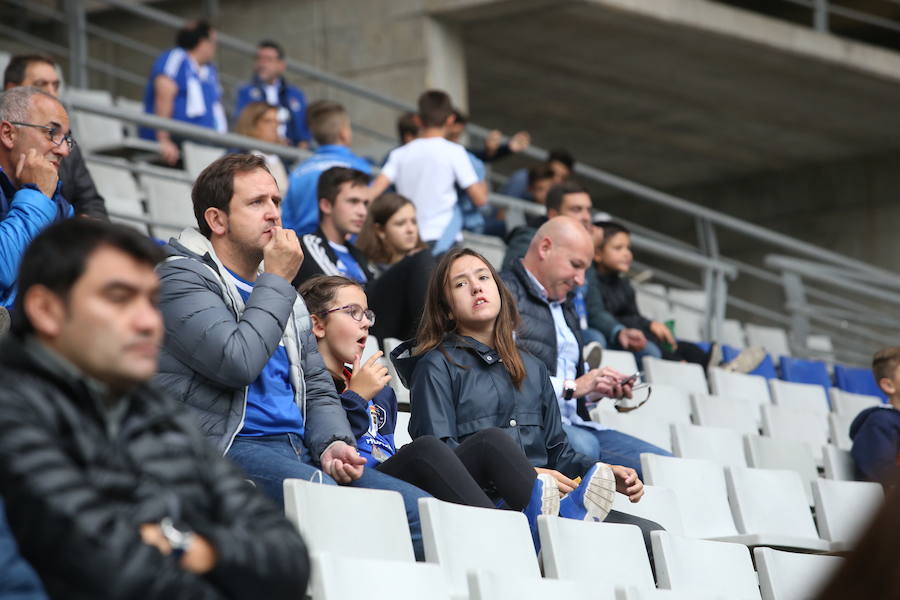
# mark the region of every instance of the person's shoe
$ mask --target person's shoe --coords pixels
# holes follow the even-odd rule
[[[566,518],[589,521],[604,521],[612,507],[615,490],[615,477],[610,466],[604,463],[598,462],[587,472],[579,486],[560,501],[559,515]]]
[[[720,344],[716,342],[712,342],[710,346],[709,356],[707,366],[707,371],[711,368],[719,366],[723,361],[723,357],[721,348]]]
[[[588,365],[589,370],[598,369],[602,360],[603,348],[599,342],[594,341],[585,345],[583,351],[583,359]]]
[[[536,551],[540,550],[537,519],[538,515],[545,515],[558,516],[560,508],[560,493],[555,480],[550,474],[540,473],[535,480],[529,503],[523,511],[528,521]]]
[[[722,368],[728,371],[740,373],[749,373],[756,369],[761,363],[765,359],[766,353],[762,347],[754,346],[741,351],[737,357],[731,361],[725,364]]]

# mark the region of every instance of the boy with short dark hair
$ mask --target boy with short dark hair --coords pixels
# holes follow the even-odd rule
[[[483,206],[487,201],[487,186],[479,180],[463,146],[445,139],[454,122],[454,109],[449,95],[442,91],[430,90],[423,93],[418,100],[418,113],[419,137],[405,145],[392,151],[382,171],[372,185],[372,197],[378,197],[392,182],[399,193],[411,199],[415,205],[422,239],[431,245],[435,253],[443,252],[461,238],[462,214],[458,207],[457,186],[468,194],[475,206]]]
[[[872,370],[878,386],[888,397],[889,405],[868,408],[857,415],[850,427],[850,436],[853,441],[851,452],[856,466],[857,479],[886,483],[892,483],[897,479],[900,462],[900,394],[900,345],[879,350],[873,357]]]

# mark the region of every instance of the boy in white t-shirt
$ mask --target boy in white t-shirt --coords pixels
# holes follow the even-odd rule
[[[409,198],[415,203],[420,233],[423,240],[430,243],[435,253],[444,251],[460,238],[462,216],[457,206],[457,185],[467,193],[477,207],[487,203],[487,190],[484,182],[479,181],[464,147],[445,138],[448,128],[454,123],[453,108],[449,95],[442,91],[428,90],[419,97],[417,119],[419,127],[419,137],[391,152],[384,167],[372,186],[372,197],[378,197],[392,182],[399,194]]]

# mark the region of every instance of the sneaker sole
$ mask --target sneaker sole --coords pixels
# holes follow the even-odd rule
[[[542,489],[541,510],[542,515],[558,516],[560,508],[560,493],[555,480],[550,474],[542,473],[537,476],[543,483]]]
[[[587,512],[584,520],[592,520],[603,521],[612,508],[615,492],[615,477],[610,466],[605,464],[598,464],[585,492],[583,499],[583,505]]]

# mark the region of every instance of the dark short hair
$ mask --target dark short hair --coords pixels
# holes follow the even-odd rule
[[[203,39],[207,39],[211,36],[212,29],[211,25],[205,20],[199,20],[194,22],[187,24],[176,33],[175,43],[179,47],[185,50],[193,50]]]
[[[575,159],[569,151],[563,148],[556,148],[549,150],[548,155],[547,162],[556,161],[561,163],[567,167],[571,171],[574,167]]]
[[[234,178],[237,173],[247,172],[262,169],[270,173],[264,157],[252,154],[227,154],[212,163],[203,170],[195,181],[191,194],[195,217],[197,221],[199,231],[206,237],[210,238],[212,232],[205,218],[205,213],[208,208],[216,208],[225,212],[229,213],[231,199],[234,193]]]
[[[55,68],[56,64],[54,60],[48,56],[39,54],[19,54],[11,57],[4,71],[4,89],[8,84],[19,85],[23,83],[28,66],[34,63],[45,63]]]
[[[452,112],[452,113],[455,118],[455,122],[458,124],[465,124],[469,122],[467,117],[465,113],[455,107]]]
[[[356,169],[345,167],[333,167],[321,173],[317,186],[317,199],[323,199],[328,200],[329,204],[334,205],[342,185],[349,182],[352,186],[361,186],[365,187],[369,185],[371,178],[368,174]],[[321,208],[320,211],[319,209],[321,221]]]
[[[546,207],[548,211],[552,209],[559,213],[561,210],[563,201],[565,195],[581,193],[587,193],[586,189],[576,181],[570,179],[558,184],[553,185],[547,193],[546,202]]]
[[[418,115],[424,127],[439,127],[443,126],[447,119],[452,115],[454,111],[450,97],[447,93],[439,90],[428,90],[420,95],[418,99]]]
[[[593,224],[597,227],[600,227],[603,231],[603,240],[600,247],[602,248],[614,236],[621,233],[631,235],[631,231],[623,224],[613,221],[606,221]]]
[[[14,308],[11,315],[11,331],[20,336],[31,332],[35,329],[25,313],[23,303],[30,289],[37,285],[42,285],[64,300],[68,299],[69,293],[84,272],[89,258],[99,247],[110,247],[121,251],[138,261],[153,268],[163,259],[164,254],[161,248],[148,238],[129,226],[90,219],[74,218],[49,226],[33,240],[26,250],[20,265],[17,282],[18,290]]]
[[[262,49],[267,48],[275,50],[277,54],[279,60],[284,60],[285,56],[284,50],[281,45],[274,41],[269,39],[266,39],[259,42],[257,46],[258,49]]]
[[[398,117],[397,122],[398,139],[402,143],[405,136],[410,135],[415,138],[418,134],[418,126],[415,118],[417,113],[411,112],[406,112]]]
[[[317,275],[301,283],[297,291],[302,297],[310,315],[321,315],[326,312],[337,294],[338,290],[344,287],[356,287],[364,291],[362,286],[357,282],[342,275]]]
[[[307,119],[310,131],[319,145],[327,145],[336,143],[341,129],[350,118],[344,106],[337,102],[329,100],[320,100],[309,104],[307,111]]]
[[[556,175],[548,163],[541,163],[532,167],[528,171],[528,186],[531,187],[538,181],[547,179],[551,179]]]
[[[894,346],[885,348],[880,350],[873,356],[872,367],[873,374],[877,383],[883,378],[893,378],[898,365],[900,365],[900,346]]]

